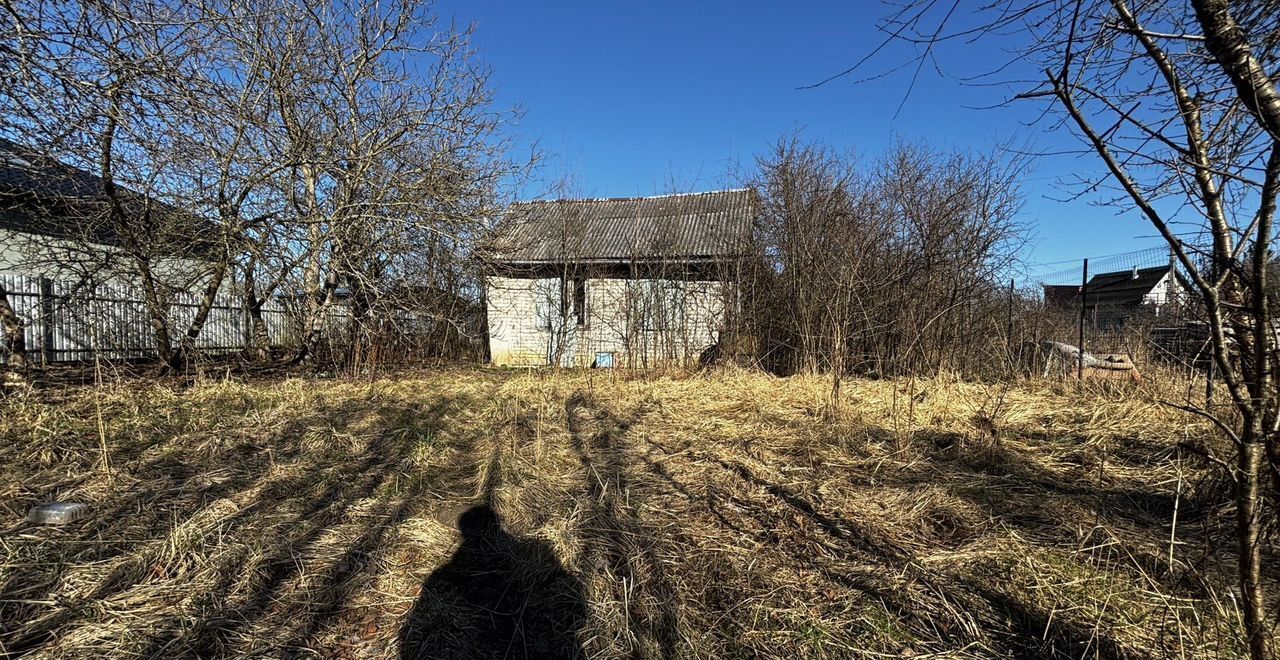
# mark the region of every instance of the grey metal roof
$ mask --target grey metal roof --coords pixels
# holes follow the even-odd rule
[[[537,201],[514,203],[502,218],[491,246],[490,257],[495,261],[517,263],[580,261],[695,261],[726,259],[744,254],[749,244],[753,221],[758,211],[757,195],[750,189],[741,189],[654,197]]]
[[[1088,306],[1135,306],[1141,304],[1145,298],[1172,269],[1168,264],[1161,266],[1103,273],[1092,276],[1085,287]],[[1061,305],[1079,304],[1080,285],[1044,285],[1046,302]]]
[[[9,193],[25,193],[63,198],[93,199],[102,193],[101,178],[42,154],[6,139],[0,137],[0,188]]]
[[[102,178],[25,146],[0,137],[0,229],[60,238],[83,239],[102,245],[120,245],[124,241],[107,220],[107,205]],[[143,208],[150,208],[151,212],[179,219],[184,230],[183,245],[166,245],[161,251],[178,254],[192,250],[208,250],[200,239],[214,227],[208,222],[123,186],[118,186],[127,213],[140,213]],[[151,241],[168,240],[153,234]]]
[[[1085,289],[1090,304],[1101,305],[1114,304],[1118,305],[1139,304],[1170,271],[1170,266],[1164,266],[1103,273],[1093,276],[1089,281]]]
[[[0,228],[35,234],[65,238],[87,236],[100,243],[115,244],[119,238],[101,221],[104,204],[101,178],[11,141],[0,138]]]

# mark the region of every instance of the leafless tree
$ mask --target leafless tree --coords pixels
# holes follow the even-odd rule
[[[191,356],[217,298],[238,291],[251,320],[255,356],[264,357],[271,341],[263,310],[273,300],[297,302],[297,360],[306,359],[326,340],[348,340],[348,359],[362,358],[382,328],[408,331],[420,321],[457,328],[472,309],[449,302],[479,287],[465,265],[508,176],[522,169],[507,158],[505,131],[512,114],[493,110],[489,74],[470,51],[470,31],[440,24],[427,3],[410,0],[376,4],[325,0],[63,3],[35,1],[5,4],[5,82],[0,84],[4,133],[101,177],[100,203],[80,209],[85,278],[123,277],[142,292],[160,358],[175,369]],[[105,227],[124,256],[109,267],[95,262]],[[199,289],[185,314],[175,314],[171,299],[192,287]],[[444,285],[452,290],[424,295],[425,289]]]
[[[1166,241],[1200,301],[1209,327],[1214,363],[1232,403],[1230,412],[1186,405],[1181,407],[1211,420],[1232,445],[1243,617],[1252,658],[1266,658],[1273,644],[1261,571],[1264,513],[1280,494],[1280,400],[1276,393],[1276,331],[1274,311],[1268,300],[1268,263],[1275,238],[1276,199],[1280,191],[1280,94],[1275,66],[1280,52],[1280,11],[1271,0],[1160,2],[1121,0],[1057,0],[1036,3],[1002,0],[963,10],[960,3],[909,2],[895,8],[882,25],[890,41],[909,41],[917,47],[918,71],[951,41],[1005,38],[1018,59],[993,64],[983,81],[1013,84],[1014,98],[1044,101],[1100,162],[1104,175],[1083,181],[1083,190],[1110,190],[1117,207],[1137,210]],[[1272,479],[1271,498],[1263,497],[1266,474]]]
[[[763,198],[763,210],[756,238],[760,266],[748,280],[747,302],[757,335],[763,339],[762,360],[772,369],[833,372],[833,390],[838,393],[840,375],[855,371],[889,374],[983,369],[1003,340],[986,322],[998,281],[1009,266],[1018,245],[1016,171],[995,158],[940,154],[919,146],[902,143],[872,165],[790,135],[758,161],[759,176],[753,181]]]
[[[436,19],[416,2],[377,5],[317,3],[290,6],[284,30],[297,42],[289,44],[295,68],[279,87],[280,116],[295,163],[285,187],[303,234],[304,258],[300,284],[305,306],[301,357],[314,348],[323,331],[336,290],[344,286],[352,300],[353,324],[366,329],[388,290],[413,285],[399,279],[405,259],[420,256],[424,245],[445,263],[466,255],[479,233],[481,219],[493,214],[500,181],[513,170],[503,156],[507,144],[499,133],[509,116],[492,110],[487,70],[476,63],[469,49],[470,32],[436,28]]]
[[[174,136],[189,128],[197,72],[209,65],[204,25],[190,7],[145,1],[125,3],[8,3],[4,15],[5,84],[0,85],[0,102],[7,107],[2,127],[29,145],[100,176],[97,202],[74,207],[86,243],[109,233],[123,258],[112,264],[97,264],[103,278],[125,274],[139,287],[151,322],[158,354],[172,367],[181,362],[207,319],[213,298],[226,271],[225,251],[204,231],[213,229],[185,197],[191,190],[181,184],[185,163],[172,149]],[[194,281],[203,284],[205,300],[179,328],[170,317],[169,297]]]

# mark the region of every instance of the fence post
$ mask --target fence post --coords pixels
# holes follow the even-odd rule
[[[1086,345],[1085,328],[1087,313],[1087,293],[1088,271],[1088,258],[1083,259],[1081,294],[1081,306],[1079,324],[1078,365],[1078,380],[1083,380],[1083,373],[1085,361],[1085,353]]]
[[[55,311],[53,285],[52,280],[42,274],[38,279],[38,304],[40,312],[41,328],[41,336],[40,349],[42,366],[48,367],[55,357],[56,352],[54,327],[55,319]]]
[[[1008,353],[1011,364],[1011,372],[1015,372],[1021,360],[1015,359],[1020,356],[1015,353],[1013,333],[1013,301],[1015,290],[1015,283],[1012,277],[1009,284],[1007,307],[1007,331]],[[1017,352],[1020,353],[1020,346]]]

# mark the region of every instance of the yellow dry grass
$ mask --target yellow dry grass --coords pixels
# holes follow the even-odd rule
[[[259,382],[202,382],[189,387],[128,384],[13,394],[0,401],[0,512],[0,653],[44,657],[157,656],[364,657],[577,654],[593,657],[1237,657],[1239,619],[1232,600],[1229,501],[1211,463],[1180,445],[1215,446],[1205,424],[1157,402],[1175,384],[1088,388],[1056,383],[976,384],[953,378],[847,381],[836,404],[823,377],[781,379],[746,371],[640,377],[608,372],[561,373],[462,370],[403,374],[370,382],[294,378]],[[61,529],[20,522],[28,505],[53,499],[89,502],[93,517]],[[501,520],[502,540],[473,544],[458,532],[459,513],[487,503]],[[471,590],[505,604],[478,615],[458,599],[457,576],[494,581]],[[477,634],[511,633],[500,647]]]

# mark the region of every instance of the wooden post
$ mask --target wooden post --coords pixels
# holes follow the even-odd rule
[[[41,344],[40,349],[42,366],[48,367],[56,356],[55,333],[55,305],[52,279],[41,275],[38,280],[38,301],[40,313],[41,329]]]
[[[1019,362],[1016,358],[1015,354],[1013,334],[1013,302],[1015,290],[1015,283],[1012,277],[1009,284],[1007,311],[1007,333],[1008,353],[1011,364],[1011,372],[1016,372]]]
[[[1088,259],[1083,259],[1082,278],[1082,283],[1080,292],[1081,304],[1078,334],[1079,334],[1078,355],[1078,380],[1083,380],[1083,374],[1085,359],[1085,328],[1087,312]]]

